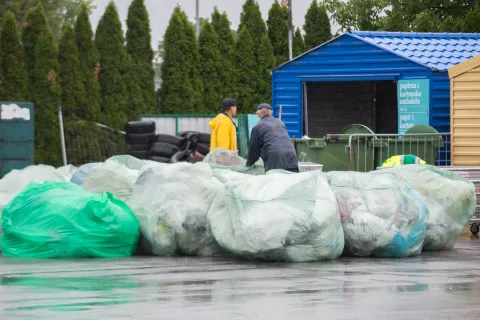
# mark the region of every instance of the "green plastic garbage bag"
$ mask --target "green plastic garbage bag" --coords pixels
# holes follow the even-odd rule
[[[46,182],[42,184],[32,182],[6,206],[3,211],[2,222],[4,233],[1,238],[3,249],[3,254],[7,256],[31,258],[68,258],[101,257],[109,258],[130,256],[136,249],[140,231],[137,219],[126,204],[109,193],[97,194],[89,193],[79,186],[68,182]]]

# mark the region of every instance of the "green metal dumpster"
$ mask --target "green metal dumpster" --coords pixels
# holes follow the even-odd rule
[[[307,139],[294,139],[295,148],[297,153],[297,157],[300,162],[311,162],[323,165],[323,171],[339,171],[356,170],[355,167],[367,168],[369,170],[374,170],[374,149],[370,142],[374,132],[364,125],[354,124],[344,128],[340,134],[329,134],[323,138]],[[350,137],[354,134],[358,134],[362,135],[355,138],[355,148],[349,151],[348,147]]]
[[[1,112],[0,117],[0,177],[15,169],[23,169],[28,166],[34,164],[34,106],[32,103],[18,102],[0,102],[0,108]]]
[[[380,167],[383,163],[386,160],[393,156],[411,154],[423,159],[427,164],[434,165],[436,164],[438,150],[444,147],[444,143],[442,135],[432,127],[427,125],[416,125],[408,130],[405,134],[405,136],[377,136],[372,142],[375,149],[375,167]]]

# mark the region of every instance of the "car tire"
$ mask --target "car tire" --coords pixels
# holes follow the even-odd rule
[[[134,121],[132,122],[128,122],[125,127],[125,132],[128,134],[142,134],[155,133],[156,129],[156,127],[155,122],[151,121]]]
[[[150,155],[152,156],[156,156],[161,157],[170,158],[176,153],[179,151],[179,147],[166,143],[160,142],[156,142],[151,145],[150,151]]]

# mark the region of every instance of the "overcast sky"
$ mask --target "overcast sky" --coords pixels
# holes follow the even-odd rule
[[[195,19],[196,7],[196,0],[145,0],[147,8],[149,12],[152,32],[152,45],[156,50],[158,41],[162,39],[168,24],[170,16],[177,4],[184,10],[192,21],[192,23]],[[241,13],[244,0],[200,0],[200,17],[209,17],[213,11],[214,7],[217,6],[221,12],[226,11],[232,24],[232,28],[236,30],[239,23]],[[302,27],[304,23],[304,16],[312,0],[292,0],[293,4],[293,25]],[[95,30],[99,20],[110,0],[93,0],[96,8],[91,17],[94,30]],[[128,8],[131,0],[114,0],[118,8],[122,23],[125,29]],[[268,11],[274,0],[257,0],[260,6],[264,20],[268,18]]]

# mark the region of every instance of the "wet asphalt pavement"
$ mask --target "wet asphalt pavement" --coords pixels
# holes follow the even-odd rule
[[[270,319],[274,320],[293,319],[410,319],[478,319],[480,314],[480,241],[465,233],[454,251],[422,254],[422,256],[404,259],[384,259],[342,258],[338,261],[303,264],[257,263],[236,261],[229,259],[135,257],[130,259],[102,260],[24,260],[0,257],[0,319],[58,319],[65,320],[88,319],[220,319]]]

